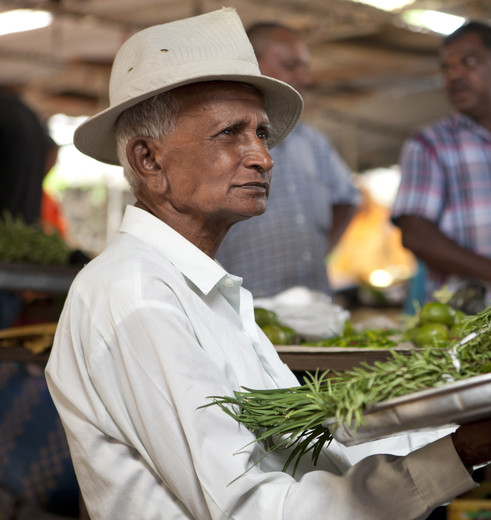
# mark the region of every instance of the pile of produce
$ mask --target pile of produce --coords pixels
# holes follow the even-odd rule
[[[376,349],[381,348],[391,349],[399,345],[403,344],[415,347],[444,346],[451,340],[460,338],[465,330],[465,318],[469,316],[460,309],[453,307],[450,303],[436,302],[426,303],[416,315],[408,319],[408,323],[405,328],[375,329],[366,328],[358,331],[350,321],[346,321],[342,335],[312,340],[307,339],[290,327],[282,323],[274,311],[258,307],[254,309],[257,323],[265,333],[274,345],[295,345],[326,347],[347,347]]]
[[[257,390],[245,388],[231,396],[213,396],[211,405],[216,404],[236,420],[256,432],[258,441],[265,442],[270,450],[288,447],[294,448],[286,464],[285,469],[293,462],[297,465],[301,457],[310,452],[315,464],[324,445],[332,439],[331,431],[322,424],[329,418],[336,418],[336,424],[350,424],[356,429],[363,421],[363,412],[369,405],[421,390],[437,387],[448,383],[491,372],[491,306],[476,315],[467,316],[460,320],[458,338],[446,341],[444,349],[442,341],[434,341],[426,348],[410,350],[402,353],[392,350],[387,361],[361,365],[346,372],[338,373],[310,374],[304,385],[292,388],[268,390]]]
[[[365,348],[375,349],[380,348],[394,348],[404,340],[406,334],[401,330],[392,328],[390,329],[366,329],[358,331],[352,326],[351,322],[346,322],[344,330],[342,335],[336,336],[329,338],[312,341],[302,341],[301,344],[305,346],[330,347],[342,347]]]
[[[19,262],[50,265],[61,265],[69,263],[71,251],[67,245],[57,233],[47,234],[40,227],[26,224],[22,219],[13,217],[6,212],[0,220],[0,262]]]
[[[347,321],[342,335],[333,336],[329,338],[312,340],[307,338],[289,326],[281,322],[277,313],[271,310],[260,307],[255,307],[254,311],[255,317],[255,321],[269,339],[275,345],[288,345],[352,347],[388,348],[397,346],[398,342],[395,338],[400,338],[403,333],[399,330],[393,329],[369,329],[361,331],[356,331],[351,322]]]
[[[455,292],[451,294],[446,288],[442,288],[435,296],[437,301],[430,302],[421,307],[414,316],[406,316],[399,328],[395,325],[390,328],[371,328],[359,324],[355,327],[351,321],[345,319],[343,327],[336,327],[343,332],[334,335],[320,336],[307,331],[301,333],[282,323],[277,313],[269,309],[259,307],[255,309],[256,321],[274,345],[297,345],[321,347],[343,347],[377,349],[391,349],[398,346],[403,348],[438,346],[444,347],[448,341],[461,337],[464,318],[477,314],[485,309],[485,287],[477,282],[468,282]]]
[[[301,341],[300,345],[324,347],[349,347],[377,349],[381,348],[390,349],[402,344],[408,347],[424,348],[429,347],[445,347],[449,340],[460,339],[466,330],[466,319],[469,315],[447,303],[434,301],[425,304],[416,315],[408,318],[406,328],[374,329],[368,329],[357,330],[351,322],[347,321],[342,335],[314,341]]]
[[[449,304],[435,301],[427,303],[418,311],[416,324],[408,331],[410,341],[415,345],[419,347],[432,346],[445,346],[449,340],[460,338],[465,330],[465,319],[467,316],[463,311],[456,309]]]

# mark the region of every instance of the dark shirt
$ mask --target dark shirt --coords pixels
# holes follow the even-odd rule
[[[39,222],[41,202],[42,183],[46,173],[46,163],[47,151],[52,141],[35,113],[16,96],[0,89],[0,216],[6,210],[15,216],[21,217],[26,223],[32,224]]]

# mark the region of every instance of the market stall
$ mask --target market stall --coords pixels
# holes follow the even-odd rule
[[[337,430],[340,441],[348,444],[370,440],[376,431],[375,437],[386,434],[417,425],[418,419],[424,427],[430,414],[434,422],[438,416],[441,422],[445,422],[445,413],[459,413],[462,420],[467,420],[471,412],[473,418],[482,417],[482,413],[489,414],[489,393],[491,386],[491,374],[484,374],[473,382],[462,381],[456,392],[443,389],[429,389],[416,403],[411,396],[400,401],[396,401],[396,408],[389,408],[383,403],[370,412],[372,421],[368,429],[355,431],[348,427]],[[374,342],[372,347],[312,345],[312,336],[302,344],[276,345],[275,347],[281,358],[294,371],[304,373],[319,374],[326,371],[340,373],[352,370],[356,367],[381,366],[392,358],[392,351],[409,358],[413,352],[424,352],[426,348],[419,348],[406,342],[386,346],[387,337],[380,333],[378,337],[379,346],[375,347],[377,340],[377,332],[372,328],[373,334],[367,336]],[[18,327],[0,331],[0,361],[12,361],[35,365],[42,368],[47,360],[56,328],[56,322]],[[474,517],[456,516],[481,511],[489,511],[489,502],[486,498],[485,492],[489,476],[487,471],[483,471],[480,477],[484,482],[479,495],[474,494],[454,500],[447,508],[449,520]],[[349,316],[354,319],[354,326],[383,323],[401,326],[400,311],[380,312],[380,309],[369,309],[365,308]],[[344,341],[342,333],[338,338],[340,344]],[[436,348],[442,352],[446,349]],[[394,417],[398,418],[394,423]]]

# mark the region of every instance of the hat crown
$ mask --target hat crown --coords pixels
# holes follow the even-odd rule
[[[109,87],[109,107],[82,123],[74,133],[74,143],[80,151],[98,160],[112,164],[119,164],[115,131],[118,117],[127,109],[153,96],[187,84],[217,80],[247,83],[257,88],[262,95],[266,111],[271,122],[271,130],[268,143],[271,148],[279,143],[292,129],[300,116],[303,106],[302,98],[292,87],[278,80],[264,76],[260,72],[254,52],[238,14],[233,8],[224,8],[201,15],[147,28],[129,38],[122,46],[116,55],[112,69]]]
[[[233,8],[223,8],[221,10],[165,24],[165,31],[159,26],[149,27],[130,37],[119,50],[115,58],[110,79],[109,92],[110,106],[115,105],[148,92],[154,87],[159,88],[169,85],[178,86],[179,82],[187,83],[194,76],[198,82],[205,73],[208,77],[241,74],[260,75],[258,64],[251,44],[246,35],[239,17]]]

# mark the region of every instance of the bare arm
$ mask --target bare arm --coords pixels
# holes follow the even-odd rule
[[[467,424],[460,427],[453,433],[452,437],[455,448],[464,465],[468,468],[478,465],[487,463],[491,461],[491,419]]]
[[[434,268],[446,273],[488,281],[491,281],[491,260],[476,254],[461,247],[441,232],[435,224],[424,218],[412,216],[402,216],[397,219],[396,224],[401,229],[403,245],[426,263]]]

